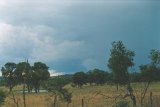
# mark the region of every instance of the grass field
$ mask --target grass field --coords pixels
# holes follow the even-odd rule
[[[84,101],[84,107],[112,107],[112,105],[114,105],[116,101],[119,101],[120,99],[115,100],[114,98],[107,98],[109,97],[113,97],[118,95],[121,93],[123,96],[126,92],[125,87],[120,87],[119,91],[116,91],[116,87],[113,85],[95,86],[91,86],[87,85],[81,88],[78,88],[72,87],[69,85],[68,85],[64,87],[67,88],[71,93],[72,91],[72,101],[69,105],[69,107],[82,107],[82,98]],[[36,93],[32,93],[30,94],[26,94],[26,99],[27,107],[51,107],[52,103],[53,103],[53,99],[51,98],[49,93],[42,93],[34,94]],[[150,107],[150,103],[149,94],[152,90],[153,96],[153,107],[160,107],[160,83],[152,83],[150,86],[146,95],[145,102],[145,107]],[[132,85],[134,89],[134,94],[136,95],[137,103],[140,104],[140,95],[141,91],[143,88],[143,84],[137,83],[132,84]],[[15,107],[15,105],[12,99],[11,100],[11,96],[8,96],[3,106],[4,107]],[[23,105],[22,94],[18,93],[16,93],[16,97],[19,103],[19,107],[23,107]],[[57,107],[66,107],[67,103],[64,102],[59,100],[57,104]],[[20,89],[21,89],[21,86],[19,86],[15,88],[15,90]],[[126,100],[130,102],[131,105],[131,100],[129,98]]]

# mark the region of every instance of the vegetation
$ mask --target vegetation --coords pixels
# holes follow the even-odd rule
[[[108,66],[111,70],[113,73],[113,77],[114,81],[117,85],[117,91],[118,89],[118,85],[121,84],[127,84],[129,81],[128,68],[134,65],[133,60],[134,55],[135,57],[135,53],[133,51],[127,50],[123,43],[121,42],[123,41],[119,41],[117,42],[113,42],[112,44],[112,48],[114,48],[110,50],[111,52],[111,54],[108,63],[109,61]]]
[[[5,102],[6,94],[3,90],[0,90],[0,106]]]
[[[63,77],[57,77],[50,79],[44,82],[43,85],[44,89],[45,89],[52,94],[49,96],[53,97],[53,107],[56,107],[56,102],[57,104],[58,97],[62,100],[66,101],[67,103],[67,107],[69,104],[70,102],[71,104],[71,98],[72,96],[70,92],[69,92],[65,89],[64,88],[65,85],[69,83],[68,79]]]
[[[78,72],[74,74],[73,77],[73,83],[78,87],[83,87],[81,86],[87,83],[87,75],[83,72]]]
[[[99,69],[98,68],[84,72],[83,71],[74,73],[73,75],[68,76],[64,76],[50,77],[49,71],[49,67],[45,63],[41,62],[35,62],[32,67],[28,61],[22,62],[17,64],[13,62],[8,62],[3,66],[1,70],[3,79],[0,80],[0,86],[4,88],[5,85],[9,91],[7,98],[5,100],[6,94],[2,91],[0,91],[0,104],[4,103],[8,107],[14,106],[19,107],[23,106],[26,107],[35,107],[35,105],[31,105],[34,101],[28,99],[36,99],[40,97],[37,102],[43,102],[43,104],[37,106],[42,107],[46,106],[51,107],[73,107],[77,106],[88,107],[94,107],[98,106],[105,107],[138,107],[136,106],[145,107],[156,107],[155,105],[160,106],[158,102],[153,101],[153,93],[160,95],[159,89],[160,90],[159,84],[160,78],[160,51],[154,49],[150,51],[149,57],[150,61],[148,64],[140,65],[139,71],[135,72],[128,72],[130,67],[134,66],[134,60],[135,52],[130,50],[126,48],[122,41],[117,41],[112,43],[112,47],[110,51],[110,55],[107,66],[110,68],[110,73]],[[23,94],[19,92],[16,92],[17,88],[23,90]],[[43,93],[39,93],[41,88],[46,91]],[[151,103],[146,106],[146,101]],[[31,92],[34,88],[35,94]],[[116,85],[116,90],[112,85]],[[27,87],[28,94],[25,93]],[[158,101],[160,98],[154,98]],[[11,102],[13,104],[7,104]],[[75,86],[77,87],[70,87]]]

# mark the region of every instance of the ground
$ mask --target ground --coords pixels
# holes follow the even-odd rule
[[[108,84],[101,86],[91,86],[87,85],[82,87],[82,88],[71,87],[70,85],[65,86],[65,88],[72,92],[72,101],[69,105],[69,107],[82,107],[82,98],[84,102],[84,107],[112,107],[117,102],[120,100],[122,100],[118,98],[116,101],[114,97],[118,96],[121,94],[122,96],[126,94],[126,91],[124,86],[121,86],[119,90],[120,91],[117,91],[115,86],[113,85],[106,85]],[[53,103],[53,99],[50,95],[52,94],[44,92],[46,93],[42,93],[34,94],[36,93],[26,94],[26,99],[27,107],[51,107],[51,106]],[[150,107],[150,92],[154,93],[153,94],[153,98],[152,96],[153,102],[153,107],[159,107],[160,105],[160,101],[159,103],[160,97],[160,84],[159,82],[157,83],[152,83],[149,88],[146,95],[147,96],[145,99],[145,107]],[[136,95],[137,102],[140,106],[140,92],[141,94],[143,87],[144,89],[144,84],[142,83],[133,83],[132,86],[134,90],[134,94]],[[11,96],[8,96],[3,106],[4,107],[16,107],[13,101]],[[16,97],[18,100],[20,107],[24,107],[23,106],[22,94],[17,92]],[[64,102],[59,100],[57,104],[58,106],[56,107],[66,107],[67,103]],[[13,90],[22,89],[21,86],[19,86],[15,88]],[[130,99],[129,98],[125,99],[132,105],[132,103]]]

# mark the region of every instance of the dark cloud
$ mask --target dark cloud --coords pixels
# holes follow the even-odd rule
[[[87,1],[87,2],[79,0],[66,2],[67,1],[59,2],[48,0],[46,2],[38,1],[31,2],[14,0],[11,4],[7,4],[4,2],[0,3],[1,6],[0,11],[1,12],[0,19],[0,29],[1,27],[0,35],[1,41],[0,39],[1,50],[0,55],[5,57],[1,61],[5,61],[12,60],[17,62],[21,60],[25,57],[29,57],[30,61],[33,62],[39,60],[43,61],[49,65],[51,70],[52,69],[63,72],[74,72],[82,70],[86,71],[87,70],[92,69],[96,67],[102,69],[107,70],[107,61],[109,57],[109,51],[111,47],[111,44],[113,41],[122,40],[126,46],[128,48],[136,52],[135,62],[136,64],[135,68],[137,69],[140,64],[149,63],[147,58],[150,50],[154,48],[160,49],[159,45],[160,35],[160,20],[160,2],[156,1],[148,2],[143,1],[139,2],[123,1],[115,2],[107,1]],[[7,44],[3,45],[5,41]]]

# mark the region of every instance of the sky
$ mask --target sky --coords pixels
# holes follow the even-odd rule
[[[54,0],[0,0],[0,67],[4,66],[5,62],[13,62],[18,63],[23,61],[27,57],[32,66],[33,63],[39,61],[43,62],[47,64],[52,75],[66,74],[73,73],[80,71],[87,71],[92,69],[97,68],[107,71],[109,70],[107,67],[108,60],[110,56],[111,43],[114,41],[122,41],[128,50],[129,49],[135,51],[136,55],[134,59],[135,65],[130,71],[138,71],[138,65],[150,63],[148,57],[151,49],[160,49],[160,0],[134,0],[136,1],[128,0],[58,0],[60,1]]]

